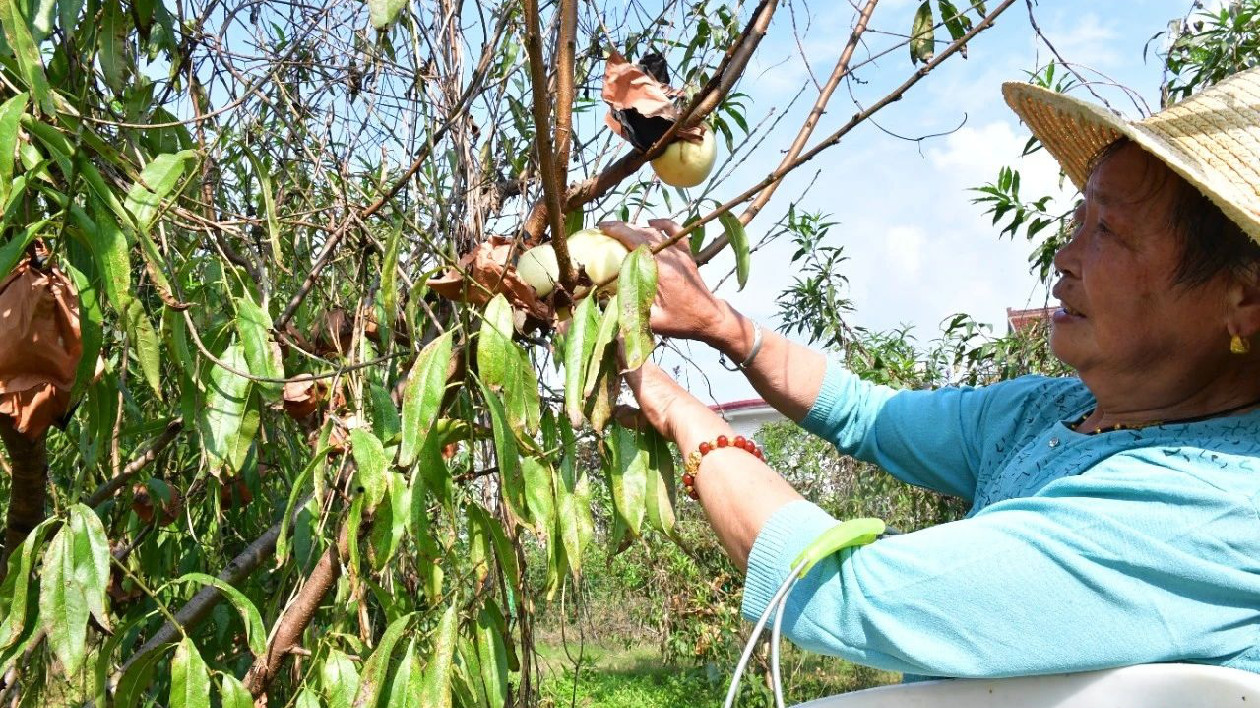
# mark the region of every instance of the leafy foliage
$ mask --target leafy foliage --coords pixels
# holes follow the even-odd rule
[[[1169,27],[1173,38],[1164,58],[1168,76],[1163,92],[1163,103],[1168,106],[1220,81],[1229,75],[1245,69],[1260,66],[1260,3],[1256,0],[1231,0],[1214,13],[1202,11],[1185,20],[1173,22]]]

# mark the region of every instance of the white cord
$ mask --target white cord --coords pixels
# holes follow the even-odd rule
[[[802,561],[793,568],[770,601],[757,622],[738,662],[725,699],[724,708],[732,708],[740,680],[771,614],[782,604],[786,604],[786,598],[797,582],[798,576],[809,561]],[[775,692],[776,706],[783,706],[781,687],[778,681],[777,643],[772,650],[774,654]]]

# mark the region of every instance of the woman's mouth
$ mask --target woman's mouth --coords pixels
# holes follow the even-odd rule
[[[1060,303],[1060,307],[1054,314],[1056,319],[1071,317],[1083,318],[1085,316],[1081,312],[1064,303]]]

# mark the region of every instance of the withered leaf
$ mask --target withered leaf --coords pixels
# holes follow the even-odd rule
[[[534,289],[520,279],[510,261],[513,251],[513,239],[492,234],[487,240],[479,244],[461,258],[457,267],[448,269],[444,275],[428,280],[428,286],[432,291],[451,300],[465,301],[478,306],[485,305],[497,294],[503,294],[513,307],[540,321],[552,320],[553,308],[546,302],[539,299]]]

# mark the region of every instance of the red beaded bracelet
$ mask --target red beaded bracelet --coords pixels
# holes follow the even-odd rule
[[[702,442],[695,451],[690,452],[684,462],[684,473],[681,477],[685,493],[694,500],[698,500],[698,494],[695,488],[695,482],[703,456],[716,449],[729,447],[741,449],[753,455],[758,459],[764,461],[764,453],[753,440],[740,436],[735,436],[733,440],[728,440],[727,436],[721,435],[712,442]]]

